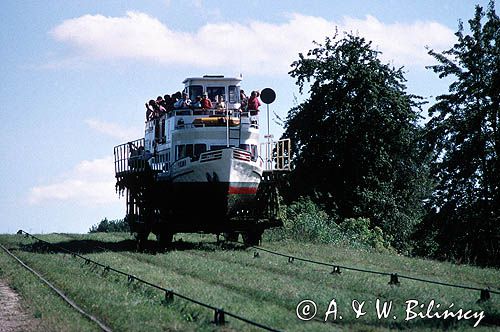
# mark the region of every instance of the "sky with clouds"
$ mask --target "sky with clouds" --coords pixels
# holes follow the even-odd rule
[[[272,87],[277,93],[277,100],[272,105],[272,133],[278,137],[282,131],[277,117],[285,118],[288,110],[303,98],[288,73],[291,63],[314,46],[313,41],[321,42],[337,30],[351,32],[371,40],[385,62],[405,67],[408,91],[429,98],[445,92],[447,84],[424,67],[434,62],[426,53],[426,46],[441,51],[450,47],[454,41],[459,19],[466,21],[473,16],[475,3],[486,7],[487,1],[420,0],[350,1],[229,1],[223,0],[165,1],[86,1],[74,2],[50,0],[25,2],[6,0],[0,3],[0,29],[1,113],[0,132],[2,161],[0,165],[0,233],[14,232],[21,228],[34,232],[85,232],[102,218],[115,219],[124,217],[125,201],[115,193],[112,154],[114,145],[142,137],[144,127],[144,101],[180,90],[183,78],[208,74],[243,75],[243,88],[250,90]]]

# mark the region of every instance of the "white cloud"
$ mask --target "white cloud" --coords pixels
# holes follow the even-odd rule
[[[423,66],[432,62],[432,58],[428,56],[424,46],[428,46],[439,50],[448,48],[453,45],[454,38],[454,34],[452,30],[445,26],[436,22],[429,22],[419,21],[408,24],[399,23],[385,24],[372,16],[367,16],[364,20],[352,18],[345,18],[343,24],[344,30],[348,31],[357,32],[368,40],[372,40],[377,47],[379,51],[383,52],[383,58],[388,61],[394,60],[395,64],[410,66],[415,65],[419,65]]]
[[[118,196],[115,191],[114,168],[113,158],[111,156],[105,158],[90,160],[85,160],[76,165],[72,170],[62,175],[52,182],[54,183],[37,186],[30,189],[28,200],[31,204],[40,204],[45,202],[58,201],[69,201],[83,205],[103,205],[118,202]]]
[[[138,137],[141,137],[143,134],[142,128],[138,127],[124,127],[115,123],[107,122],[95,119],[88,119],[84,121],[90,128],[98,132],[120,140],[121,142],[125,141],[129,141]]]
[[[383,59],[387,61],[393,60],[396,65],[415,66],[423,66],[433,60],[426,54],[425,45],[441,50],[447,48],[453,43],[453,32],[447,27],[439,23],[430,21],[421,21],[410,23],[384,23],[372,16],[367,16],[363,19],[346,17],[338,22],[330,21],[320,17],[297,14],[290,14],[286,22],[278,24],[259,21],[250,21],[246,23],[230,22],[207,23],[194,32],[175,31],[157,19],[145,13],[130,11],[121,17],[108,17],[101,15],[88,15],[66,20],[50,32],[55,39],[74,46],[79,56],[84,56],[91,59],[115,59],[124,58],[151,61],[162,64],[188,65],[200,68],[215,69],[228,68],[235,72],[270,74],[286,74],[299,52],[306,53],[312,46],[312,40],[322,42],[326,36],[332,36],[337,26],[340,31],[351,31],[365,37],[373,42],[383,54]]]

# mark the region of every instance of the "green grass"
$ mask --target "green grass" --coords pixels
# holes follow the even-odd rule
[[[112,234],[97,233],[86,235],[62,234],[42,235],[43,239],[76,250],[93,259],[182,294],[277,329],[293,331],[331,331],[342,330],[383,331],[389,329],[441,330],[445,328],[459,331],[470,330],[475,320],[416,319],[405,322],[405,301],[415,299],[425,304],[434,299],[445,310],[453,302],[455,310],[461,308],[485,312],[486,317],[475,330],[498,330],[500,322],[500,295],[493,294],[490,301],[478,305],[479,292],[401,279],[400,287],[388,285],[389,277],[344,270],[341,275],[332,275],[329,268],[297,261],[288,264],[287,259],[262,252],[258,258],[253,257],[254,249],[245,250],[237,246],[216,244],[214,236],[188,235],[176,235],[184,241],[177,242],[172,251],[156,254],[135,252],[127,234]],[[0,243],[14,249],[18,256],[63,290],[81,306],[117,331],[211,330],[256,330],[256,328],[226,316],[227,326],[219,328],[211,324],[214,312],[178,298],[168,305],[162,305],[163,293],[136,283],[128,284],[126,278],[110,273],[102,277],[102,269],[95,269],[66,254],[32,251],[35,241],[16,235],[0,235]],[[500,271],[495,269],[483,269],[471,266],[411,258],[390,254],[382,254],[328,245],[301,243],[290,241],[264,242],[263,247],[289,254],[337,264],[406,275],[451,283],[499,289]],[[24,296],[26,304],[33,313],[40,312],[40,324],[55,331],[96,329],[93,325],[75,314],[45,288],[12,262],[3,252],[0,256],[0,277],[8,280]],[[300,321],[295,314],[297,304],[304,299],[311,299],[318,305],[318,315],[311,321]],[[390,318],[378,320],[374,305],[377,299],[394,302]],[[324,315],[332,298],[336,300],[342,320],[323,322]],[[356,319],[350,304],[355,299],[364,303],[365,315]],[[45,294],[44,301],[36,301],[38,294]],[[95,246],[111,249],[104,251]]]
[[[32,316],[33,322],[32,326],[38,331],[68,331],[68,326],[74,331],[99,331],[100,329],[83,317],[73,309],[44,284],[34,275],[16,262],[0,248],[0,278],[7,281],[13,289],[22,296],[22,307]],[[12,245],[11,241],[5,241],[6,237],[2,236],[0,242],[8,247],[16,255],[20,254],[16,249],[17,245]],[[10,236],[9,240],[13,240],[15,238]]]

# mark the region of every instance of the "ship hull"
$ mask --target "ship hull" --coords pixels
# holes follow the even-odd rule
[[[159,175],[157,183],[158,187],[157,195],[159,199],[155,205],[159,208],[160,216],[159,221],[160,229],[167,229],[173,232],[189,232],[194,231],[211,232],[244,230],[255,224],[259,212],[257,194],[262,175],[261,161],[252,161],[249,153],[236,149],[228,148],[222,150],[214,151],[204,154],[197,161],[192,161],[188,158],[176,162],[168,175]]]

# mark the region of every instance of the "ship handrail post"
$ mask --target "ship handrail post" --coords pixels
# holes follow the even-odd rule
[[[228,147],[230,146],[230,142],[229,125],[229,120],[230,120],[229,116],[228,107],[228,103],[225,103],[224,105],[226,116],[226,147]]]

